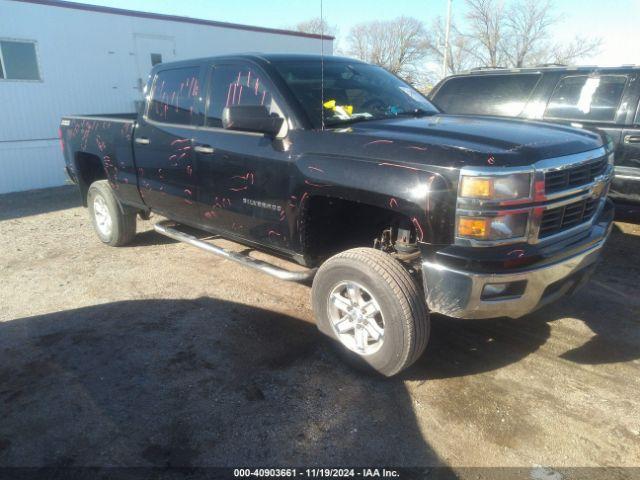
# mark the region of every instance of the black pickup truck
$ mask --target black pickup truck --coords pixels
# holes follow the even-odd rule
[[[61,122],[61,137],[69,177],[76,182],[100,240],[113,246],[125,245],[135,236],[137,215],[146,218],[152,212],[168,219],[155,223],[156,231],[287,281],[313,281],[312,302],[319,329],[333,340],[348,357],[389,376],[398,373],[421,356],[429,336],[429,311],[460,318],[520,317],[578,288],[587,281],[612,226],[613,209],[606,197],[612,175],[613,148],[597,134],[569,127],[522,120],[442,114],[413,88],[379,67],[346,58],[290,55],[239,55],[163,64],[153,67],[145,93],[145,106],[139,115],[65,116]],[[224,249],[187,231],[184,226],[222,236],[301,265],[284,268]]]

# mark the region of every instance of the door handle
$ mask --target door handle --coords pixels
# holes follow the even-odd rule
[[[150,144],[150,140],[148,138],[142,137],[137,137],[136,139],[135,137],[135,142],[142,145],[146,145]]]
[[[199,153],[206,154],[213,154],[214,152],[214,148],[208,145],[198,145],[194,147],[194,150]]]
[[[640,143],[640,135],[626,135],[624,138],[624,143]]]

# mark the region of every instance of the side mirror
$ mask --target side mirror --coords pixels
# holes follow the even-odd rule
[[[224,108],[222,115],[222,124],[225,129],[246,131],[263,133],[274,136],[279,132],[285,119],[276,115],[271,115],[265,106],[237,105]]]

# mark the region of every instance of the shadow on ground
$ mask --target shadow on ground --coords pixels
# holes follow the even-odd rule
[[[166,236],[159,233],[152,229],[141,232],[138,232],[131,243],[126,246],[131,247],[142,247],[140,246],[151,247],[161,245],[169,244],[178,243],[178,241]]]
[[[432,326],[427,350],[414,366],[402,374],[403,378],[417,380],[448,378],[475,374],[494,370],[516,362],[535,351],[546,342],[550,334],[550,328],[544,317],[529,316],[521,319],[462,320],[436,315],[431,315]]]
[[[443,465],[434,450],[426,443],[415,418],[414,406],[402,380],[454,377],[492,370],[516,362],[539,348],[549,336],[548,315],[535,315],[519,320],[464,321],[434,316],[432,340],[425,356],[400,378],[386,379],[349,369],[310,323],[275,312],[211,298],[191,300],[145,300],[117,302],[0,323],[0,465],[55,466],[111,465],[173,467],[240,465]],[[608,335],[614,327],[610,325],[601,332]]]
[[[405,373],[404,378],[414,379],[445,378],[468,375],[494,370],[518,361],[537,350],[548,340],[551,331],[550,324],[557,319],[573,318],[583,321],[595,334],[587,342],[563,354],[562,358],[576,363],[589,364],[603,364],[635,360],[640,358],[640,302],[636,299],[637,285],[629,284],[629,279],[640,279],[640,263],[632,261],[640,251],[640,236],[625,234],[618,225],[614,225],[612,234],[603,252],[603,257],[592,280],[572,296],[564,298],[540,310],[519,319],[464,320],[432,315],[432,327],[429,344],[426,352],[416,365]]]
[[[615,223],[611,235],[603,251],[603,256],[593,279],[571,300],[558,303],[557,306],[544,309],[553,318],[570,317],[580,319],[593,331],[594,335],[588,342],[565,353],[561,356],[568,360],[583,364],[600,364],[631,361],[640,358],[640,301],[637,294],[640,275],[640,264],[637,260],[640,249],[640,235],[626,233]]]
[[[615,220],[618,221],[636,224],[640,224],[640,204],[629,204],[615,203]]]
[[[76,186],[62,186],[59,187],[0,195],[0,221],[63,210],[81,206],[81,200]]]
[[[195,300],[143,300],[112,303],[0,323],[0,465],[46,466],[110,465],[176,467],[216,465],[441,465],[441,461],[425,441],[416,423],[411,400],[401,379],[388,380],[350,370],[339,361],[312,324],[279,313],[220,300],[202,298]]]

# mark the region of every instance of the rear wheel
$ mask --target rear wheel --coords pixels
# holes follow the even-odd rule
[[[122,209],[107,180],[100,180],[91,184],[88,191],[87,201],[90,215],[95,231],[102,242],[112,246],[122,246],[131,242],[135,235],[136,231],[136,212]]]
[[[371,248],[358,248],[343,252],[331,258],[322,265],[314,279],[312,293],[313,307],[318,327],[322,332],[334,340],[346,357],[358,365],[367,366],[386,376],[395,375],[416,361],[426,348],[430,327],[429,316],[421,290],[402,264],[387,254]]]

